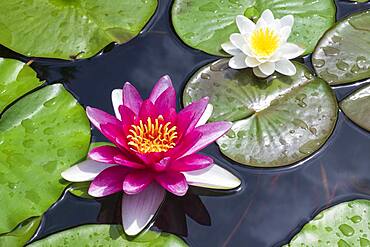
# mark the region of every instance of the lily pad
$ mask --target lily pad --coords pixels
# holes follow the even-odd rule
[[[305,225],[302,229],[291,241],[287,246],[292,247],[330,246],[347,247],[354,246],[365,247],[370,246],[370,242],[368,234],[370,230],[370,201],[366,200],[355,200],[353,201],[341,203],[319,213],[315,218]]]
[[[0,58],[0,113],[12,102],[22,96],[26,93],[34,89],[43,83],[38,79],[35,71],[27,65],[20,61],[15,60],[11,59]]]
[[[123,232],[121,225],[84,225],[78,227],[63,231],[52,235],[44,239],[35,242],[29,245],[31,247],[46,247],[53,246],[57,247],[84,246],[108,246],[113,247],[117,246],[144,247],[182,247],[187,246],[184,241],[174,235],[166,233],[160,233],[152,231],[148,231],[135,238],[128,238]]]
[[[267,79],[260,79],[254,76],[252,70],[234,70],[227,67],[228,59],[221,59],[200,69],[189,81],[185,89],[183,99],[186,105],[205,96],[210,96],[210,102],[215,108],[210,120],[215,121],[224,120],[233,122],[233,127],[228,133],[217,141],[222,153],[233,160],[246,165],[258,167],[278,167],[288,165],[303,159],[317,150],[324,144],[331,134],[336,122],[338,109],[336,99],[330,86],[322,80],[314,77],[304,65],[295,62],[297,72],[295,76],[290,77],[276,74]]]
[[[55,85],[47,86],[21,99],[4,112],[0,121],[0,189],[2,209],[0,213],[0,233],[9,232],[20,222],[33,216],[40,216],[58,199],[65,187],[61,179],[60,173],[86,156],[90,141],[90,126],[84,110],[73,97],[60,83]]]
[[[19,53],[29,56],[46,57],[66,59],[77,58],[87,58],[96,54],[111,42],[124,43],[130,40],[139,33],[154,13],[157,6],[157,0],[134,1],[110,0],[112,1],[100,0],[91,1],[85,0],[35,0],[31,1],[15,0],[13,1],[2,1],[0,12],[0,43],[5,46]]]
[[[41,221],[41,217],[35,217],[28,219],[20,224],[18,227],[11,232],[4,234],[0,235],[0,246],[24,246],[33,236],[37,230],[39,226]]]
[[[339,22],[330,30],[326,33],[318,44],[313,55],[312,61],[315,69],[318,75],[332,85],[336,85],[353,82],[370,77],[370,24],[370,11],[366,11],[358,14],[353,15]]]
[[[370,84],[361,88],[350,95],[341,102],[340,101],[340,106],[343,111],[346,115],[349,118],[358,125],[367,130],[370,131]]]
[[[264,10],[269,9],[274,13],[275,17],[280,18],[286,15],[293,14],[295,18],[295,22],[292,33],[289,41],[305,48],[307,54],[313,51],[318,41],[326,31],[334,24],[336,8],[333,0],[272,0],[228,0],[223,1],[215,0],[175,0],[172,9],[172,19],[175,30],[182,40],[188,45],[192,47],[206,52],[210,54],[223,56],[228,55],[222,51],[221,44],[227,42],[231,34],[238,32],[235,22],[236,15],[244,15],[253,20],[257,20],[260,15]]]

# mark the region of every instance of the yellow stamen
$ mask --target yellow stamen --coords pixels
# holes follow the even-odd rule
[[[171,122],[165,122],[163,116],[159,115],[157,118],[152,120],[149,116],[145,124],[141,119],[138,125],[132,125],[129,131],[130,133],[127,137],[128,143],[132,148],[141,153],[160,152],[165,152],[175,147],[175,140],[177,139],[177,135],[176,126],[171,126]]]
[[[253,51],[257,56],[266,57],[271,56],[276,51],[279,46],[280,39],[278,35],[277,35],[275,31],[268,28],[261,28],[256,30],[251,34],[250,41],[251,47]]]

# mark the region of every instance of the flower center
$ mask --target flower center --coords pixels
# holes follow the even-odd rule
[[[132,148],[141,153],[161,152],[165,152],[175,147],[175,141],[178,137],[177,135],[176,126],[170,126],[172,122],[165,122],[163,116],[159,115],[157,118],[153,119],[148,117],[145,124],[141,119],[139,125],[132,125],[129,131],[130,133],[127,137],[128,143]]]
[[[251,43],[251,47],[254,53],[258,56],[265,57],[270,56],[276,51],[279,46],[279,41],[280,41],[279,37],[274,30],[272,30],[268,28],[262,28],[255,30],[251,35],[250,41]]]

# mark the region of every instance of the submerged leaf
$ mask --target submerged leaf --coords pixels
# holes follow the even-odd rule
[[[346,115],[349,118],[358,125],[363,128],[370,131],[370,84],[361,88],[350,95],[341,102],[340,101],[340,106],[343,111]]]
[[[370,11],[366,11],[349,17],[337,23],[336,26],[327,32],[317,46],[313,54],[312,61],[315,69],[318,75],[332,85],[336,85],[353,82],[370,77],[370,24]]]
[[[29,66],[20,61],[14,60],[12,59],[0,58],[0,113],[11,103],[28,92],[34,89],[43,83],[37,78],[36,72],[32,70]]]
[[[276,74],[267,79],[260,79],[254,76],[252,70],[233,70],[227,67],[227,59],[222,59],[200,69],[189,81],[184,92],[184,104],[186,105],[205,96],[210,96],[210,102],[214,107],[214,111],[210,121],[226,120],[234,123],[232,129],[217,141],[222,153],[228,157],[242,164],[259,167],[276,167],[288,165],[298,161],[308,156],[320,148],[330,136],[335,125],[338,111],[336,99],[329,85],[320,79],[314,77],[303,64],[295,63],[297,74],[291,77]]]
[[[295,236],[287,246],[291,247],[326,246],[336,246],[341,247],[358,246],[365,247],[370,246],[370,241],[368,236],[370,223],[370,200],[355,200],[348,202],[344,202],[322,211],[312,220],[304,226],[300,232]]]
[[[2,209],[0,213],[0,233],[9,232],[20,222],[30,217],[42,215],[60,196],[65,187],[61,178],[61,172],[85,157],[87,153],[90,141],[90,126],[84,110],[73,97],[60,83],[55,85],[47,86],[21,99],[8,109],[2,116],[0,120],[0,189]]]
[[[221,44],[229,41],[229,36],[233,33],[237,33],[237,28],[235,24],[235,19],[237,15],[244,15],[252,20],[256,20],[264,10],[269,9],[273,12],[276,18],[280,18],[286,15],[294,14],[295,22],[289,41],[298,45],[304,48],[307,54],[313,51],[316,44],[326,30],[330,28],[335,22],[335,5],[333,0],[273,0],[243,0],[239,1],[199,0],[175,0],[172,10],[172,19],[175,30],[182,40],[188,45],[214,55],[226,56],[221,48]]]
[[[123,228],[119,225],[85,225],[63,231],[52,235],[44,239],[35,242],[27,246],[33,247],[66,246],[109,246],[113,247],[117,246],[148,247],[182,247],[187,246],[184,241],[174,235],[166,233],[160,233],[152,231],[148,231],[134,238],[130,238],[123,233]]]
[[[96,54],[107,45],[112,42],[125,43],[137,35],[148,21],[153,14],[157,6],[157,0],[135,1],[109,0],[111,1],[101,0],[90,1],[84,0],[74,1],[66,0],[35,0],[31,1],[17,0],[10,1],[2,1],[0,11],[0,43],[5,46],[15,51],[28,56],[46,57],[66,59],[77,58],[87,58]]]

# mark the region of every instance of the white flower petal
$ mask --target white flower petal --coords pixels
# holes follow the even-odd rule
[[[280,47],[279,50],[281,54],[281,56],[285,58],[286,59],[292,59],[297,57],[303,54],[304,53],[304,49],[295,44],[291,43],[286,43]]]
[[[239,179],[227,170],[215,164],[203,169],[189,172],[183,172],[184,175],[189,185],[200,187],[210,188],[215,189],[221,189],[225,190],[230,189],[237,188],[241,183],[240,179]]]
[[[265,78],[269,75],[265,75],[259,68],[260,67],[254,67],[253,69],[253,73],[258,77]]]
[[[205,110],[195,127],[196,127],[206,124],[209,119],[211,116],[213,112],[213,106],[212,104],[208,104]]]
[[[271,26],[275,24],[275,19],[273,14],[271,10],[267,9],[262,13],[262,14],[260,18],[261,19],[263,19],[268,26]]]
[[[296,68],[294,64],[290,61],[286,59],[284,59],[279,61],[275,63],[276,67],[276,71],[284,75],[291,76],[296,74]]]
[[[241,50],[243,50],[244,45],[245,47],[246,42],[245,38],[240,34],[238,33],[234,33],[230,35],[230,40],[232,44],[236,47]]]
[[[293,27],[294,23],[294,16],[292,15],[287,15],[285,16],[280,19],[280,23],[281,27],[283,27],[287,26],[291,28]]]
[[[261,64],[262,63],[255,58],[256,57],[251,57],[247,56],[245,60],[246,65],[249,67],[253,68]]]
[[[233,57],[229,60],[229,67],[235,69],[241,69],[246,68],[248,67],[245,62],[246,56],[247,55],[241,54],[239,55],[237,55]]]
[[[226,42],[228,43],[223,43],[221,46],[224,51],[231,55],[238,55],[243,52],[242,51],[231,43],[232,42]]]
[[[271,62],[267,62],[263,63],[258,66],[261,72],[266,75],[268,76],[274,73],[275,69],[275,63]]]
[[[120,105],[123,105],[123,98],[122,89],[114,89],[111,94],[112,102],[115,114],[117,119],[121,120],[121,117],[118,109]]]
[[[102,163],[91,160],[86,160],[84,161],[79,163],[62,172],[61,175],[65,180],[72,182],[80,182],[91,181],[101,172],[106,169],[116,165]]]
[[[279,32],[280,36],[280,42],[284,43],[285,42],[287,41],[291,33],[291,27],[286,26],[282,28],[281,28]]]
[[[124,194],[122,200],[122,223],[125,233],[131,236],[137,235],[149,224],[156,213],[165,197],[165,190],[160,186],[154,182],[141,192],[137,194],[131,195]]]
[[[242,15],[238,15],[236,18],[236,23],[239,30],[241,34],[248,34],[254,31],[256,26],[256,24],[252,21],[246,17]]]

